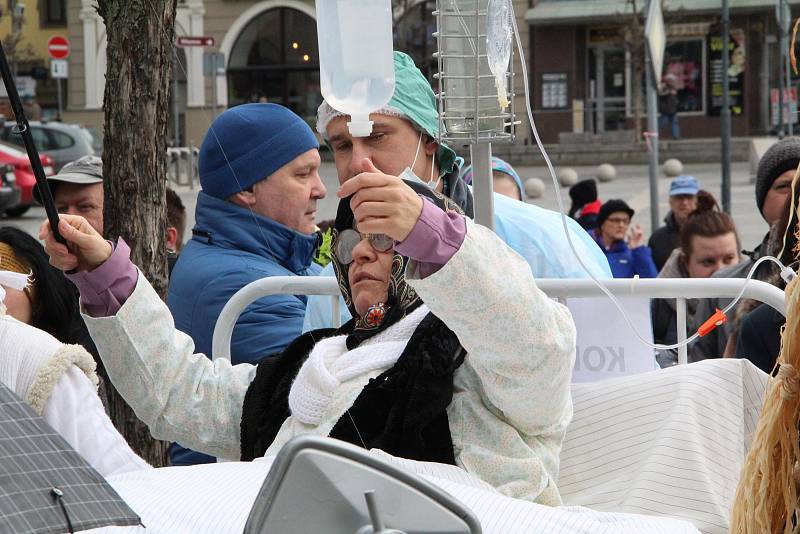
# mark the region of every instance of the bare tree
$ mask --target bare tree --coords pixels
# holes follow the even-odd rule
[[[627,0],[627,10],[630,14],[625,22],[619,29],[631,62],[632,90],[632,103],[634,120],[635,138],[637,142],[642,140],[642,121],[644,117],[643,108],[643,99],[644,91],[642,83],[644,78],[645,48],[644,19],[644,13],[638,9],[641,4],[635,0]]]
[[[122,237],[130,246],[132,259],[163,299],[167,290],[166,232],[166,210],[165,205],[167,128],[169,116],[170,75],[176,6],[176,0],[98,0],[98,11],[105,23],[107,35],[107,67],[104,99],[105,131],[103,156],[105,197],[104,212],[104,229],[107,239]],[[144,424],[140,422],[109,382],[107,395],[111,419],[136,451],[153,465],[166,465],[166,444],[153,439]]]
[[[20,9],[22,6],[13,0],[9,5],[8,9],[4,10],[0,7],[0,20],[5,16],[10,17],[10,31],[2,40],[2,44],[7,56],[11,61],[11,70],[16,78],[19,63],[34,60],[36,55],[31,43],[23,44],[23,39],[22,28],[25,23],[24,9]]]

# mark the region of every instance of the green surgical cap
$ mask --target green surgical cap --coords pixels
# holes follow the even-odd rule
[[[393,116],[400,116],[410,121],[415,127],[437,140],[439,132],[439,121],[436,97],[428,81],[407,54],[395,51],[394,56],[395,80],[395,88],[393,96],[387,105],[376,113],[383,113]],[[451,148],[441,143],[437,153],[440,171],[442,175],[452,172],[457,155]],[[332,118],[341,114],[332,108],[326,101],[319,106],[317,129],[323,137],[327,137],[326,132],[327,126]]]
[[[415,126],[435,139],[439,137],[439,118],[436,97],[428,81],[414,63],[410,56],[402,52],[394,51],[395,81],[395,90],[388,106],[403,113]],[[451,172],[456,158],[456,153],[449,147],[442,143],[439,148],[438,153],[440,172],[444,174]]]

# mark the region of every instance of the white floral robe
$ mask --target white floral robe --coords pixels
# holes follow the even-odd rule
[[[562,502],[555,484],[562,439],[573,412],[569,386],[575,351],[575,327],[567,308],[549,299],[535,284],[528,264],[490,231],[468,220],[465,240],[458,252],[436,273],[424,279],[415,278],[415,263],[409,265],[408,280],[431,311],[456,333],[468,355],[454,377],[454,397],[447,411],[457,464],[509,496],[552,505]],[[157,438],[177,441],[188,447],[219,457],[232,459],[240,457],[240,427],[243,399],[257,367],[247,364],[233,366],[226,360],[211,360],[195,352],[191,338],[175,329],[169,311],[140,273],[135,290],[114,317],[84,318],[115,386]],[[287,440],[299,433],[326,434],[370,380],[384,369],[348,379],[336,393],[337,405],[316,428],[287,419],[267,453],[274,454]]]

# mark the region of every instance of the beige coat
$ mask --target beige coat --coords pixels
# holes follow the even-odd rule
[[[488,230],[469,221],[467,235],[459,251],[438,272],[423,280],[414,278],[414,261],[409,266],[408,280],[434,314],[456,333],[468,355],[454,377],[455,395],[447,411],[457,464],[507,495],[551,505],[561,504],[555,481],[558,475],[558,458],[564,433],[573,413],[569,387],[575,352],[575,327],[567,308],[549,299],[535,284],[528,264]],[[113,383],[157,438],[177,441],[188,447],[223,458],[240,457],[240,427],[243,399],[257,367],[246,364],[233,366],[226,360],[212,360],[195,353],[191,338],[175,330],[168,310],[141,274],[135,290],[115,316],[106,318],[84,317]],[[380,368],[343,382],[321,424],[313,427],[288,418],[267,454],[274,454],[289,438],[300,433],[326,434]]]

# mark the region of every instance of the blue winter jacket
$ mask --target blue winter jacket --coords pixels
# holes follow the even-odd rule
[[[647,246],[640,246],[631,250],[627,243],[622,240],[616,242],[608,249],[605,248],[600,237],[593,233],[593,236],[600,247],[605,253],[614,278],[632,278],[637,275],[641,278],[655,278],[659,275],[653,259],[651,249]]]
[[[314,275],[319,273],[320,267],[312,262],[318,243],[318,234],[306,235],[231,203],[199,192],[193,236],[183,249],[172,273],[167,302],[178,329],[192,337],[197,351],[210,356],[214,327],[222,308],[235,293],[250,282],[270,276]],[[232,334],[231,355],[233,363],[257,363],[266,356],[279,352],[301,333],[307,300],[305,296],[280,295],[262,298],[247,307],[240,316]],[[171,452],[173,463],[188,463],[177,457]]]

